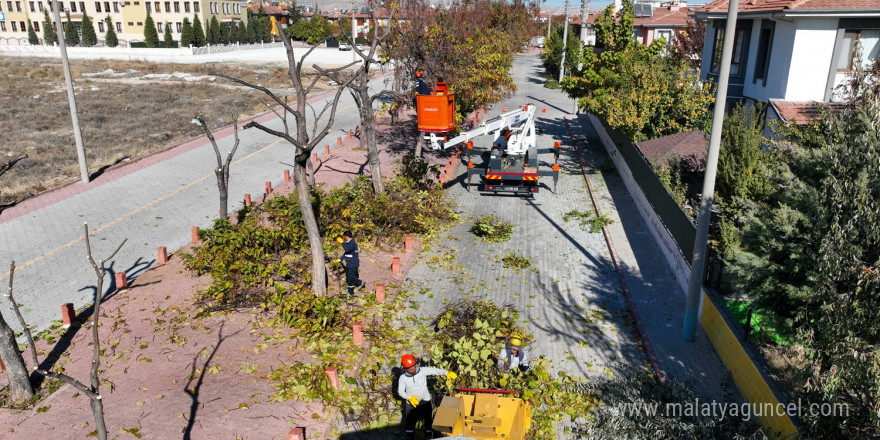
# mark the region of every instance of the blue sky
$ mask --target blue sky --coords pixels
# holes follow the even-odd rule
[[[548,9],[559,9],[560,11],[564,8],[565,0],[546,0],[542,5],[543,8]],[[588,6],[590,10],[602,9],[613,2],[613,0],[590,0]],[[581,0],[570,0],[570,8],[579,10],[581,4]],[[701,5],[710,0],[693,0],[688,2],[688,6]]]

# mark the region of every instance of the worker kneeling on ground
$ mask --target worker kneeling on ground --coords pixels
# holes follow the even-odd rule
[[[501,350],[498,357],[498,368],[505,372],[519,368],[522,371],[528,371],[528,361],[525,353],[522,349],[522,338],[517,335],[512,335],[509,339],[506,347]]]
[[[405,439],[413,439],[417,422],[422,420],[422,427],[425,431],[428,438],[433,438],[433,432],[431,427],[433,422],[433,415],[432,398],[428,386],[427,377],[432,375],[437,376],[445,375],[449,379],[456,379],[457,375],[453,372],[438,368],[430,367],[420,367],[420,363],[410,354],[406,354],[400,360],[405,373],[399,378],[398,395],[404,400],[403,423],[405,431]]]

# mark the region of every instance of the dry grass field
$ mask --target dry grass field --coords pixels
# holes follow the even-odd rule
[[[202,114],[213,128],[231,123],[231,112],[237,112],[241,119],[266,110],[267,96],[242,87],[233,86],[227,79],[204,77],[210,73],[221,73],[272,88],[291,88],[286,69],[276,65],[243,65],[219,64],[194,65],[120,61],[72,60],[71,64],[80,122],[90,173],[127,158],[136,158],[202,134],[201,130],[190,122],[193,115]],[[0,126],[3,132],[0,142],[0,164],[24,152],[28,157],[0,179],[0,201],[10,201],[28,193],[35,193],[79,178],[79,168],[62,67],[60,60],[36,58],[1,57],[0,62]]]

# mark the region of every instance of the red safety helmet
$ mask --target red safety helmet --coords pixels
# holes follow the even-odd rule
[[[402,356],[401,361],[402,366],[405,368],[409,368],[413,366],[417,363],[416,359],[410,354],[405,354],[407,355]]]
[[[417,71],[416,70],[415,75],[417,78],[421,78],[422,74],[422,72],[421,71]]]

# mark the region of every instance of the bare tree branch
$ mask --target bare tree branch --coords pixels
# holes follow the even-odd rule
[[[0,177],[7,172],[16,164],[20,161],[28,158],[27,154],[22,154],[17,157],[2,165],[0,165]]]

